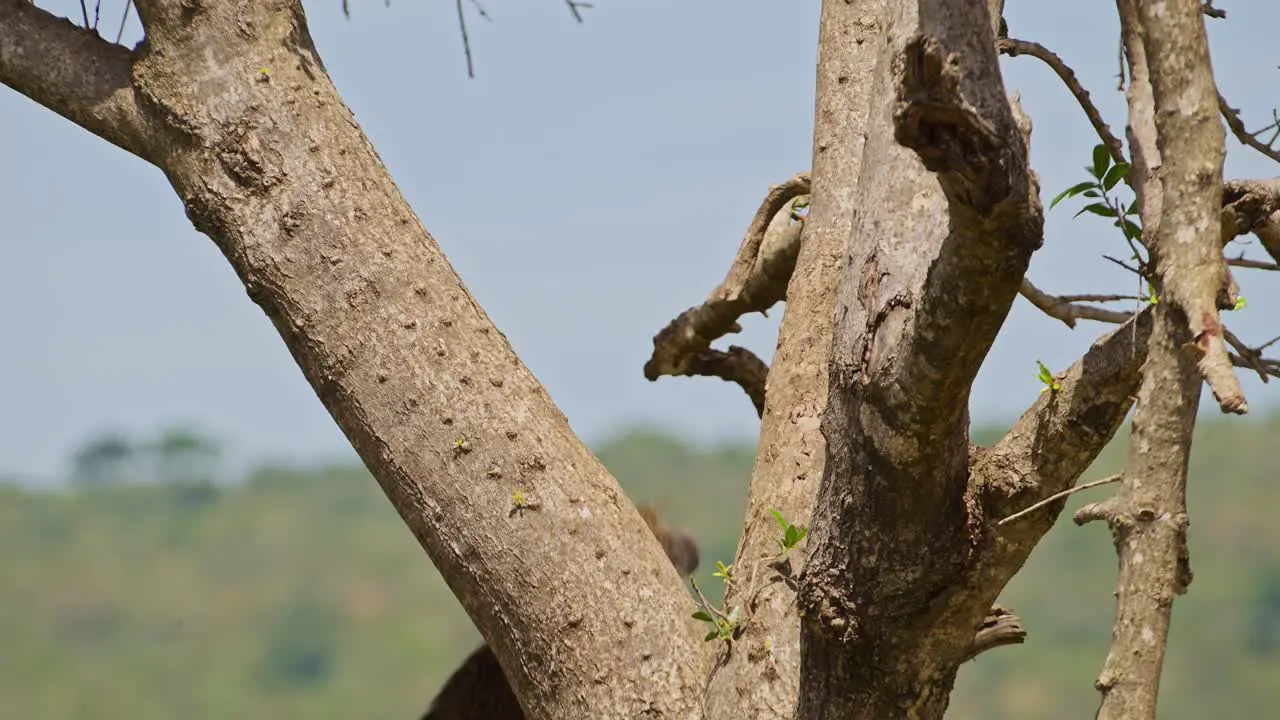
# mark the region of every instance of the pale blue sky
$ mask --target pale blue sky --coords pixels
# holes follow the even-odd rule
[[[722,277],[754,209],[769,185],[807,167],[810,154],[818,1],[599,2],[578,26],[558,0],[489,1],[493,24],[472,16],[470,29],[479,77],[468,81],[451,2],[354,0],[352,21],[343,20],[339,0],[306,1],[312,33],[333,77],[404,192],[468,285],[580,432],[590,441],[631,422],[661,422],[696,438],[752,437],[758,422],[742,391],[712,379],[644,380],[641,371],[655,332],[684,308],[701,301]],[[47,478],[63,471],[68,448],[95,432],[115,427],[140,436],[174,422],[195,422],[227,440],[238,458],[350,457],[349,448],[269,325],[210,241],[194,232],[162,174],[8,90],[0,87],[0,472]],[[1071,331],[1019,301],[974,389],[973,408],[979,420],[1007,420],[1036,398],[1035,359],[1061,370],[1105,328],[1088,322]],[[1072,63],[1117,131],[1123,130],[1123,99],[1116,91],[1117,29],[1112,2],[1054,3],[1013,1],[1007,14],[1012,36],[1044,43]],[[1273,42],[1280,9],[1274,2],[1220,2],[1232,18],[1210,24],[1220,87],[1255,126],[1280,102],[1280,53]],[[1008,87],[1019,90],[1035,123],[1032,155],[1046,198],[1080,179],[1095,138],[1068,93],[1040,61],[1004,60]],[[1132,280],[1098,256],[1122,247],[1106,223],[1069,219],[1075,207],[1050,213],[1046,247],[1034,258],[1031,277],[1047,292],[1130,291]],[[1228,318],[1239,335],[1256,341],[1280,334],[1278,277],[1240,273],[1250,309]],[[744,335],[733,340],[769,357],[775,344],[777,313],[748,319]],[[1229,176],[1275,176],[1271,162],[1229,140]],[[1244,377],[1254,408],[1275,407],[1280,393]],[[124,0],[108,0],[101,13],[112,37]],[[44,0],[40,6],[78,17],[79,3]],[[135,19],[125,40],[139,37]]]

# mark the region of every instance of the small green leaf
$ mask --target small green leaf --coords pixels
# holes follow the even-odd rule
[[[1103,196],[1098,190],[1094,189],[1090,189],[1083,192],[1082,195],[1083,197],[1092,198],[1099,198]]]
[[[1112,160],[1109,149],[1103,144],[1099,144],[1093,148],[1093,167],[1091,171],[1095,178],[1102,180],[1107,172]]]
[[[798,541],[799,533],[795,526],[789,526],[785,533],[784,543],[786,547],[791,548],[795,546]]]
[[[1239,311],[1245,309],[1248,305],[1247,301],[1245,297],[1238,297],[1234,305],[1234,310]]]
[[[1158,304],[1159,300],[1157,293],[1153,289],[1149,296],[1148,300],[1150,304]]]
[[[1038,378],[1045,386],[1040,392],[1051,391],[1055,391],[1059,390],[1061,386],[1059,382],[1052,372],[1039,360],[1036,361],[1039,368]]]
[[[1130,166],[1126,163],[1118,163],[1109,169],[1102,181],[1102,185],[1104,189],[1109,191],[1117,184],[1127,176]]]
[[[692,618],[698,620],[706,622],[712,622],[711,616],[704,611],[700,610],[692,614]]]
[[[1115,208],[1103,203],[1093,203],[1084,207],[1072,217],[1077,217],[1082,213],[1087,212],[1104,217],[1117,217],[1118,214]]]
[[[716,639],[719,635],[718,630],[713,630],[707,634],[704,638],[704,642],[710,641]]]
[[[778,510],[770,508],[770,511],[784,531],[789,525],[786,521],[783,515]]]
[[[1086,181],[1073,186],[1063,191],[1050,202],[1050,209],[1057,205],[1062,199],[1069,197],[1073,197],[1093,188],[1097,187],[1097,183],[1090,181]]]
[[[797,544],[802,541],[807,537],[809,530],[808,528],[800,528],[796,543]]]
[[[1125,218],[1123,221],[1122,229],[1128,238],[1136,241],[1141,239],[1142,235],[1142,230],[1139,225]]]

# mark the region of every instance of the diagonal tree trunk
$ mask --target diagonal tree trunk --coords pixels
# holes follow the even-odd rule
[[[6,83],[158,167],[168,178],[195,226],[218,245],[255,301],[270,318],[313,387],[498,656],[531,718],[628,717],[654,710],[672,718],[696,716],[705,675],[704,654],[688,594],[644,521],[474,300],[402,196],[324,70],[297,0],[262,0],[247,4],[209,0],[138,0],[147,41],[133,54],[20,0],[0,0],[0,75]]]

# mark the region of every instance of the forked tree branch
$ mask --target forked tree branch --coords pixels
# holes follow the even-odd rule
[[[1270,125],[1257,131],[1250,132],[1246,127],[1237,109],[1231,107],[1223,95],[1218,95],[1219,110],[1226,123],[1238,141],[1275,161],[1280,162],[1280,151],[1275,146],[1275,142],[1280,136],[1280,122],[1274,122]],[[1260,137],[1263,132],[1273,132],[1270,141],[1264,142]]]
[[[727,334],[739,331],[738,319],[749,312],[764,312],[783,299],[798,256],[803,221],[791,217],[796,204],[807,200],[810,184],[808,173],[802,173],[781,184],[771,187],[752,220],[726,279],[703,304],[683,312],[654,337],[654,351],[644,368],[645,377],[653,381],[665,375],[675,376],[698,375],[718,377],[740,385],[752,401],[759,416],[763,414],[767,365],[747,349],[735,346],[727,352],[711,349],[711,343]]]
[[[152,149],[149,143],[151,123],[138,103],[131,79],[133,54],[129,49],[106,41],[93,32],[52,14],[25,0],[0,0],[0,82],[107,141],[145,160]]]
[[[1025,277],[1019,291],[1021,295],[1048,316],[1060,320],[1070,328],[1074,328],[1078,318],[1108,323],[1123,323],[1133,314],[1129,312],[1110,310],[1083,304],[1081,300],[1051,295],[1040,290]],[[1103,300],[1090,300],[1098,303]]]

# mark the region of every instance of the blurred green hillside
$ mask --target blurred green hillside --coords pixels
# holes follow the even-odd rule
[[[0,486],[0,718],[130,718],[413,718],[460,659],[475,647],[478,635],[364,469],[262,467],[239,483],[210,483],[217,448],[177,432],[153,446],[153,461],[138,463],[122,438],[104,438],[85,447],[73,458],[73,485],[53,492]],[[1280,417],[1203,423],[1198,436],[1191,487],[1193,586],[1175,607],[1174,634],[1164,681],[1161,718],[1175,719],[1276,717],[1280,706],[1280,525],[1272,519],[1280,503],[1280,458],[1271,445],[1280,434]],[[1097,703],[1091,683],[1107,651],[1112,611],[1115,559],[1105,527],[1070,525],[1070,511],[1115,489],[1102,488],[1079,495],[1002,599],[1023,617],[1031,634],[1027,644],[986,654],[963,670],[950,717],[1030,720],[1091,717]],[[695,448],[657,430],[632,430],[596,448],[636,501],[656,503],[671,524],[695,531],[703,550],[702,584],[716,588],[708,568],[733,556],[752,457],[750,445]],[[1124,452],[1116,442],[1086,479],[1118,470]]]

